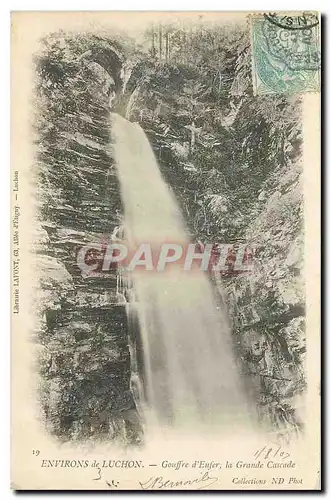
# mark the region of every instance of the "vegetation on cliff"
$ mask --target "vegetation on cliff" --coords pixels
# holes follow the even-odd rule
[[[261,419],[279,427],[300,430],[301,422],[295,409],[305,386],[303,360],[305,349],[303,284],[302,279],[302,206],[300,152],[300,101],[282,96],[254,96],[251,85],[249,35],[243,27],[198,26],[182,27],[172,25],[151,27],[138,42],[118,36],[109,37],[92,34],[55,33],[45,38],[36,59],[36,124],[38,147],[35,169],[39,200],[37,257],[41,271],[38,290],[37,311],[40,320],[36,334],[41,354],[41,394],[42,408],[48,428],[61,439],[123,439],[130,442],[141,442],[141,430],[130,385],[130,358],[126,316],[115,273],[106,279],[83,279],[76,265],[76,253],[79,246],[107,238],[121,222],[121,201],[111,153],[110,110],[119,112],[130,120],[139,122],[148,135],[163,174],[179,201],[190,233],[195,241],[222,243],[246,243],[256,248],[254,272],[248,276],[229,278],[223,281],[233,329],[233,334],[252,395],[259,407]]]

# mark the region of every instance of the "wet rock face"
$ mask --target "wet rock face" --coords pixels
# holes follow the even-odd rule
[[[245,53],[240,70],[235,68],[227,73],[229,88],[223,87],[220,96],[215,85],[206,83],[206,78],[195,65],[189,69],[180,66],[174,61],[162,64],[159,60],[144,74],[139,72],[139,65],[133,72],[127,89],[131,89],[129,101],[130,120],[138,122],[147,132],[163,174],[179,201],[192,235],[203,242],[246,242],[256,249],[253,274],[248,277],[237,277],[223,281],[235,343],[252,398],[258,404],[261,420],[289,433],[300,431],[302,426],[299,414],[300,399],[305,390],[305,379],[303,367],[305,351],[305,304],[303,274],[303,206],[300,155],[301,136],[300,127],[300,103],[294,99],[273,97],[253,98],[248,87],[238,88],[238,80],[246,81],[249,68],[249,53]],[[219,103],[216,110],[212,104],[211,92]],[[204,96],[200,84],[211,93]]]
[[[97,438],[102,435],[123,436],[132,434],[132,426],[140,432],[131,413],[133,406],[130,388],[130,359],[124,315],[117,306],[116,279],[109,280],[106,294],[103,280],[83,280],[75,261],[77,247],[110,235],[121,222],[122,209],[118,182],[112,158],[109,115],[110,107],[123,115],[131,110],[130,121],[138,121],[147,133],[164,176],[177,198],[193,238],[206,242],[246,241],[258,248],[256,273],[250,278],[229,279],[225,284],[234,340],[239,349],[242,368],[252,379],[254,397],[261,409],[261,417],[280,425],[287,422],[294,429],[301,427],[295,411],[295,398],[303,392],[305,385],[302,364],[305,348],[304,315],[301,274],[302,234],[302,203],[300,181],[301,168],[297,160],[300,153],[299,106],[295,101],[276,97],[253,98],[250,86],[250,55],[246,38],[239,35],[243,39],[240,57],[227,46],[222,64],[226,79],[220,84],[218,54],[225,48],[214,43],[215,55],[210,56],[211,44],[174,45],[165,60],[154,53],[139,54],[140,62],[129,55],[124,63],[118,45],[113,49],[115,41],[84,35],[54,35],[48,39],[38,57],[36,99],[38,111],[36,126],[39,135],[38,176],[41,232],[36,251],[40,257],[43,271],[40,276],[37,342],[47,351],[41,363],[41,400],[48,427],[63,439]],[[128,419],[130,431],[124,431]]]
[[[39,278],[35,311],[37,319],[35,338],[39,356],[41,410],[47,429],[61,439],[120,439],[136,441],[142,430],[130,413],[135,413],[135,405],[130,388],[130,359],[127,336],[126,314],[123,306],[119,306],[116,275],[108,275],[106,279],[84,278],[77,264],[77,252],[82,246],[107,240],[120,223],[121,201],[110,148],[110,126],[109,117],[111,96],[121,89],[120,73],[122,65],[120,56],[102,46],[110,45],[109,41],[80,36],[64,37],[60,35],[47,40],[37,65],[38,81],[36,91],[36,103],[38,110],[36,126],[39,137],[38,169],[37,173],[40,207],[38,229],[35,240],[36,264]]]
[[[123,73],[122,71],[124,62],[124,58],[120,52],[113,49],[101,48],[93,49],[87,52],[86,59],[87,60],[97,64],[105,70],[107,74],[111,77],[114,86],[115,92],[119,92],[123,84]]]

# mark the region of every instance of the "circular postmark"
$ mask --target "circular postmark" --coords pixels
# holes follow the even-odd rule
[[[312,13],[307,13],[291,15],[280,14],[266,14],[256,17],[253,21],[253,46],[255,69],[261,82],[270,90],[283,93],[294,93],[318,89],[319,84],[320,53],[319,38],[319,26],[318,17]]]
[[[293,71],[310,70],[318,70],[320,63],[319,36],[319,24],[317,16],[311,13],[293,16],[272,14],[265,14],[262,29],[268,45],[268,52],[272,57],[285,63],[288,68]]]
[[[266,19],[273,24],[278,27],[283,29],[294,30],[304,30],[313,28],[319,24],[319,20],[316,14],[307,12],[309,13],[303,13],[300,15],[293,16],[291,15],[281,15],[274,13],[264,14],[265,19]]]

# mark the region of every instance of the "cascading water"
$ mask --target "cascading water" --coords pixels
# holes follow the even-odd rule
[[[193,426],[199,423],[216,423],[233,425],[247,423],[249,413],[241,386],[232,345],[230,332],[223,306],[216,301],[211,283],[203,271],[197,270],[191,273],[173,265],[167,272],[150,272],[134,271],[132,276],[137,300],[136,307],[142,339],[144,363],[144,381],[150,416],[158,425]],[[162,177],[151,147],[145,133],[138,124],[130,122],[118,115],[112,113],[112,132],[114,152],[124,209],[124,224],[127,243],[134,248],[145,242],[157,245],[167,242],[187,245],[190,241],[179,207],[172,193]]]

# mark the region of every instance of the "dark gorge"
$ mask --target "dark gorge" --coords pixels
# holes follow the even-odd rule
[[[40,271],[37,313],[39,320],[35,335],[39,360],[41,411],[47,430],[62,440],[112,440],[127,444],[143,443],[143,425],[139,405],[146,383],[138,318],[126,313],[132,290],[115,271],[103,276],[83,277],[76,263],[78,248],[90,243],[103,242],[119,232],[124,222],[124,210],[115,162],[111,112],[138,123],[149,139],[162,174],[179,206],[192,241],[236,243],[246,242],[256,247],[256,267],[253,277],[230,277],[223,281],[221,295],[229,312],[231,336],[241,373],[245,378],[250,399],[254,402],[261,422],[292,432],[301,432],[301,421],[295,410],[295,400],[305,389],[302,361],[304,350],[304,297],[289,293],[300,277],[302,201],[298,160],[301,144],[301,133],[296,115],[300,113],[300,102],[282,97],[254,97],[249,82],[250,65],[248,35],[242,28],[232,29],[238,44],[226,45],[225,27],[215,28],[206,34],[198,30],[189,32],[169,27],[160,31],[153,29],[146,33],[143,44],[118,36],[98,36],[87,34],[56,33],[45,38],[35,59],[36,75],[35,95],[38,148],[34,171],[39,200],[37,230],[36,260]]]

